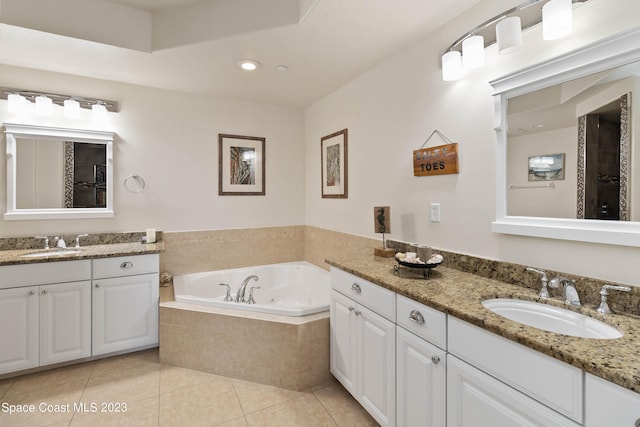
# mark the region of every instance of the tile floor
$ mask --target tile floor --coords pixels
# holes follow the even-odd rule
[[[375,422],[342,387],[337,381],[307,391],[299,392],[195,371],[159,363],[157,349],[144,351],[23,376],[0,381],[0,426],[93,426],[249,426],[305,427],[310,426],[378,426]],[[24,412],[9,414],[10,408],[17,410],[22,408]]]

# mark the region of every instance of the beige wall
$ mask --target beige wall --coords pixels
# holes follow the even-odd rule
[[[445,250],[630,284],[638,284],[637,275],[632,267],[639,256],[639,249],[612,245],[598,245],[547,239],[502,235],[491,232],[491,224],[496,218],[496,135],[494,131],[494,102],[489,81],[529,66],[561,55],[612,35],[638,27],[640,4],[637,0],[592,0],[575,9],[573,35],[559,41],[544,42],[539,25],[523,32],[524,46],[520,52],[510,55],[498,55],[494,46],[486,48],[487,65],[455,82],[442,82],[440,56],[445,48],[469,29],[521,1],[481,0],[478,5],[433,33],[425,40],[399,52],[310,107],[305,111],[306,157],[306,225],[374,238],[371,222],[371,208],[380,205],[391,205],[392,239],[427,244]],[[320,193],[320,137],[344,128],[349,128],[349,199],[322,199]],[[419,148],[435,128],[459,144],[459,174],[414,178],[412,170],[412,151]],[[439,223],[429,221],[430,203],[441,203],[441,219]],[[430,145],[441,144],[437,137]]]

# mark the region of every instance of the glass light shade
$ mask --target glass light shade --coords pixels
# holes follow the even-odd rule
[[[19,94],[9,94],[7,98],[8,102],[8,111],[11,113],[24,113],[26,109],[27,102],[26,98]]]
[[[551,0],[542,7],[543,26],[543,40],[553,40],[561,38],[571,33],[572,29],[572,13],[573,11],[572,0]]]
[[[521,19],[517,16],[511,16],[513,17],[508,17],[500,21],[496,26],[496,33],[498,52],[500,54],[507,54],[516,52],[521,48],[522,44]]]
[[[103,121],[106,117],[107,109],[105,105],[101,104],[95,104],[93,105],[92,106],[92,119],[95,121]]]
[[[442,75],[444,81],[453,81],[459,79],[462,75],[462,62],[461,53],[458,51],[449,51],[442,56]]]
[[[64,101],[64,116],[68,118],[75,118],[79,117],[80,113],[80,105],[78,101],[72,99],[68,99]]]
[[[53,113],[53,103],[52,99],[44,95],[40,95],[35,98],[35,106],[37,114],[43,114],[47,115]]]
[[[469,69],[479,68],[484,65],[485,60],[484,49],[484,37],[477,35],[469,37],[462,42],[462,59],[464,68]]]

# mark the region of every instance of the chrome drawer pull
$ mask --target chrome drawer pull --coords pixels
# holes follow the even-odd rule
[[[134,263],[126,261],[128,262],[123,262],[120,266],[120,268],[132,268]]]
[[[46,290],[42,290],[41,293],[44,295],[48,294],[48,290],[44,289]]]
[[[431,357],[431,359],[434,364],[438,364],[440,361],[441,360],[439,356],[435,355]]]
[[[409,315],[410,320],[415,322],[419,325],[421,325],[425,323],[424,317],[423,316],[420,312],[416,310],[412,310]]]
[[[359,294],[361,293],[361,288],[359,284],[355,283],[353,283],[351,287],[351,290],[356,293]]]

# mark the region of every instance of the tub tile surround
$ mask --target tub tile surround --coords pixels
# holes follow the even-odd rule
[[[624,333],[623,337],[612,340],[603,340],[579,338],[548,332],[520,324],[493,313],[482,306],[481,301],[493,298],[512,298],[538,301],[538,290],[531,289],[443,266],[434,269],[430,279],[426,280],[414,274],[407,274],[403,269],[400,276],[394,274],[395,260],[361,254],[348,257],[327,259],[329,264],[424,304],[536,350],[639,393],[640,389],[640,317],[626,314],[600,315],[588,304],[578,309],[570,308],[612,324]],[[564,306],[561,300],[551,299],[545,303]]]
[[[291,317],[249,312],[240,312],[230,309],[200,306],[178,302],[161,303],[160,312],[160,362],[196,370],[294,390],[304,390],[326,382],[331,378],[329,372],[329,317],[328,312],[299,317]]]

